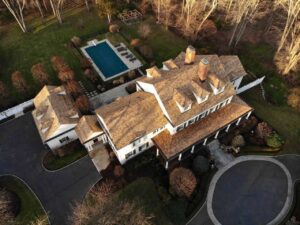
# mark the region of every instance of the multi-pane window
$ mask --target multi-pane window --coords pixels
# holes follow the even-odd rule
[[[61,144],[69,141],[70,140],[68,136],[65,137],[59,140]]]

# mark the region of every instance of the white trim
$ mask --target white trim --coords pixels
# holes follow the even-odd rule
[[[191,150],[191,154],[193,154],[194,153],[195,145],[193,145]]]
[[[231,126],[231,124],[229,124],[226,129],[227,130],[225,130],[227,134]]]
[[[205,146],[208,138],[205,138],[205,139],[203,143],[204,147]]]
[[[218,138],[219,132],[218,130],[214,137],[216,140]]]
[[[240,117],[237,122],[236,125],[237,127],[241,121],[242,117]]]

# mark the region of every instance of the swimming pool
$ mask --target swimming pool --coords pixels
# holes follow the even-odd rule
[[[99,42],[94,45],[86,47],[83,49],[91,60],[93,64],[94,67],[104,80],[106,80],[111,79],[128,71],[129,69],[128,67],[117,54],[112,48],[114,47],[106,40],[102,40],[104,41]]]

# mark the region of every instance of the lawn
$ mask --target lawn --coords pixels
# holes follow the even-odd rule
[[[289,107],[285,105],[275,105],[264,101],[260,94],[259,95],[260,91],[258,87],[257,87],[250,90],[242,95],[249,104],[255,109],[255,113],[258,117],[267,122],[283,137],[285,143],[281,151],[276,154],[289,154],[291,153],[300,154],[300,147],[299,149],[300,143],[300,114]]]
[[[259,77],[265,75],[266,79],[263,81],[263,85],[266,92],[267,100],[262,99],[261,91],[259,87],[252,88],[241,95],[255,110],[255,113],[258,117],[267,122],[285,139],[285,143],[281,151],[280,151],[275,154],[286,154],[293,153],[300,154],[299,145],[300,147],[300,114],[287,105],[286,100],[288,89],[280,74],[276,73],[273,63],[274,48],[266,44],[262,43],[256,45],[244,44],[239,51],[240,58],[247,71],[249,71]],[[249,82],[253,79],[248,74],[248,78],[246,77],[246,82]]]
[[[8,190],[17,194],[20,199],[21,203],[21,206],[20,211],[16,218],[16,220],[14,224],[23,225],[27,225],[31,223],[37,217],[41,216],[45,216],[45,213],[40,203],[31,190],[19,179],[15,177],[11,176],[4,176],[0,177],[0,186],[3,187],[7,188]]]
[[[78,36],[85,40],[96,35],[107,31],[107,25],[106,21],[99,18],[95,11],[88,12],[82,8],[69,10],[64,13],[64,23],[60,26],[54,17],[47,18],[43,23],[38,19],[34,19],[28,22],[31,29],[30,33],[23,34],[15,23],[9,25],[1,30],[0,37],[0,52],[1,58],[0,65],[1,69],[0,76],[0,80],[4,81],[11,91],[9,100],[10,105],[19,103],[34,96],[41,87],[33,79],[30,72],[31,66],[37,63],[43,63],[50,77],[52,84],[59,84],[57,77],[51,66],[50,58],[55,55],[63,56],[67,62],[76,73],[76,78],[86,83],[88,82],[85,77],[81,74],[79,58],[74,55],[67,45],[73,36]],[[14,88],[10,88],[11,84],[10,75],[16,70],[20,70],[31,88],[29,92],[25,94],[18,93]]]
[[[44,156],[43,163],[46,169],[51,170],[57,170],[69,165],[74,162],[87,155],[87,151],[83,145],[78,145],[74,151],[73,152],[61,157],[59,157],[53,154],[52,151],[50,151]]]
[[[126,38],[129,43],[132,39],[137,38],[141,39],[143,44],[147,45],[153,50],[155,62],[156,66],[161,66],[161,63],[166,60],[176,57],[181,51],[185,51],[186,47],[188,46],[188,42],[182,38],[171,32],[167,30],[161,25],[156,24],[155,19],[149,15],[143,22],[127,26],[124,25],[121,30],[121,34]],[[150,34],[146,39],[142,39],[138,31],[139,26],[143,23],[150,26],[151,30]]]

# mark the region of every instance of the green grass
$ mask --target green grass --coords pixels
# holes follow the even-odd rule
[[[75,149],[74,152],[71,153],[62,157],[55,156],[50,150],[44,157],[43,162],[43,164],[47,170],[57,170],[62,168],[70,164],[83,157],[87,155],[87,152],[84,146],[79,146],[81,147]]]
[[[255,110],[256,115],[263,120],[269,123],[283,138],[285,142],[284,146],[283,146],[281,151],[278,152],[278,154],[287,154],[291,153],[300,154],[300,147],[299,149],[300,143],[300,114],[289,107],[284,105],[283,106],[271,104],[264,101],[260,94],[259,95],[260,91],[258,87],[253,88],[242,95],[245,99]]]
[[[182,38],[171,32],[167,30],[162,26],[155,23],[155,19],[153,17],[149,17],[140,23],[135,24],[127,26],[122,26],[121,32],[126,39],[127,39],[130,43],[131,39],[138,38],[142,40],[142,43],[148,45],[153,50],[155,62],[156,66],[160,66],[162,62],[169,59],[177,56],[180,52],[185,50],[188,44],[188,42]],[[141,39],[140,35],[138,32],[138,27],[143,23],[148,24],[151,28],[151,32],[149,36],[145,39]]]
[[[243,43],[243,47],[239,51],[239,56],[243,65],[248,71],[258,76],[258,77],[265,76],[266,77],[263,83],[264,88],[265,88],[268,99],[273,103],[279,105],[286,105],[286,97],[288,90],[288,88],[281,76],[281,75],[276,72],[273,62],[275,51],[274,47],[264,43],[262,43],[255,45]]]
[[[100,19],[95,11],[88,12],[83,9],[72,9],[64,13],[64,23],[60,26],[54,17],[50,17],[41,22],[40,18],[27,21],[31,29],[30,33],[23,34],[20,30],[17,24],[13,23],[1,30],[0,37],[0,68],[0,80],[4,81],[11,91],[9,102],[11,104],[16,104],[32,97],[38,92],[41,87],[33,79],[30,70],[32,65],[39,63],[44,64],[53,84],[59,84],[56,73],[53,70],[50,62],[50,58],[55,55],[63,56],[67,62],[76,73],[76,78],[84,82],[88,82],[86,78],[81,74],[79,59],[67,46],[70,40],[74,36],[78,36],[85,40],[96,35],[107,31],[107,25],[106,20]],[[11,85],[10,75],[16,70],[20,70],[31,88],[29,92],[25,94],[18,93]],[[78,26],[80,21],[82,21],[83,27]]]
[[[45,216],[45,213],[39,201],[38,200],[29,188],[19,179],[15,177],[11,176],[4,176],[0,177],[0,186],[4,187],[10,191],[15,192],[13,193],[17,194],[20,199],[21,203],[20,211],[16,218],[16,220],[14,224],[19,225],[27,225],[37,217],[41,216]]]
[[[136,201],[140,206],[144,208],[147,214],[152,214],[154,217],[153,221],[155,225],[156,224],[170,225],[172,224],[165,214],[164,215],[163,204],[159,198],[156,189],[154,182],[149,178],[139,178],[133,182],[128,185],[117,194],[117,198],[121,201],[122,200]]]

